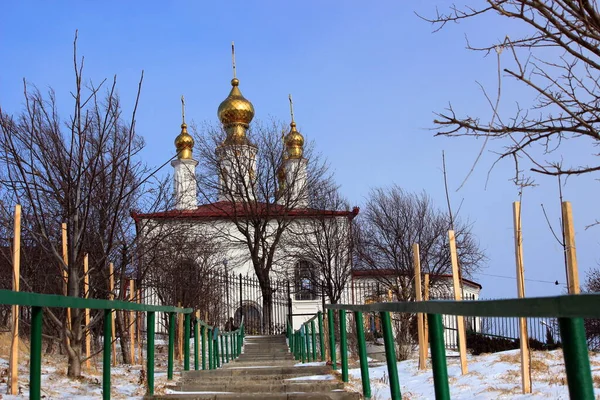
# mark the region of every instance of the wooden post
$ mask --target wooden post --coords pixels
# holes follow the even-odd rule
[[[18,369],[19,347],[19,305],[12,305],[12,334],[10,358],[9,363],[10,383],[10,394],[14,395],[18,395]],[[20,247],[21,225],[21,207],[18,203],[15,207],[14,218],[14,226],[13,249],[12,255],[13,275],[12,290],[16,292],[20,291]]]
[[[424,334],[423,313],[417,313],[418,342],[419,344],[419,369],[422,370],[426,369],[427,348],[427,344],[424,339]],[[415,280],[415,297],[416,301],[422,301],[421,274],[420,256],[419,249],[419,244],[415,243],[413,245],[413,257]]]
[[[568,291],[569,294],[579,294],[580,290],[578,268],[575,243],[575,235],[573,222],[571,202],[565,200],[562,204],[562,215],[566,253],[567,257]]]
[[[62,235],[62,250],[63,260],[66,268],[68,268],[69,263],[68,256],[68,246],[67,227],[67,223],[62,223],[61,227]],[[67,269],[63,269],[63,282],[64,280],[63,289],[63,293],[66,297],[68,294],[68,274]],[[71,330],[71,311],[69,307],[66,310],[67,317],[66,326],[68,330]],[[70,345],[70,340],[67,335],[65,338],[67,344]]]
[[[521,206],[519,201],[513,203],[514,236],[515,240],[515,257],[516,263],[517,293],[519,298],[525,297],[524,271],[523,260],[522,235],[521,222]],[[520,342],[521,367],[522,385],[522,390],[524,394],[531,393],[531,377],[530,364],[527,322],[526,318],[519,318]]]
[[[85,326],[84,330],[85,336],[85,346],[86,362],[86,366],[89,370],[90,366],[91,342],[91,332],[89,331],[90,319],[90,309],[86,307],[85,312]],[[88,255],[89,254],[85,253],[83,262],[84,268],[84,297],[85,299],[89,298],[89,272]]]
[[[143,366],[143,351],[142,353],[143,346],[141,334],[140,313],[141,312],[137,312],[136,315],[137,327],[137,331],[138,353],[138,363]],[[137,293],[137,300],[138,304],[141,304],[141,287],[138,286]]]
[[[111,331],[112,353],[112,359],[113,367],[117,365],[116,337],[115,317],[116,309],[111,314],[111,327],[112,333]],[[109,265],[109,289],[110,291],[109,296],[109,300],[114,300],[114,266],[112,262]]]
[[[178,345],[179,343],[178,350],[178,354],[179,360],[183,360],[183,349],[184,345],[183,334],[183,315],[180,313],[177,314],[178,320]],[[181,302],[178,302],[178,307],[181,308]]]
[[[135,312],[130,310],[129,315],[129,327],[130,345],[131,363],[135,365]],[[129,301],[134,303],[135,291],[135,284],[133,279],[130,279],[129,282],[130,283],[129,288]]]
[[[425,273],[424,276],[424,301],[428,301],[430,297],[430,282],[429,284],[430,277],[429,273]],[[428,318],[424,318],[424,340],[426,345],[429,345]]]
[[[462,295],[461,297],[462,290],[459,275],[459,269],[455,237],[455,233],[452,229],[448,231],[451,257],[453,281],[455,301],[462,301]],[[461,365],[461,371],[463,375],[468,373],[466,353],[466,330],[463,316],[457,316],[457,327],[459,343],[459,349]]]

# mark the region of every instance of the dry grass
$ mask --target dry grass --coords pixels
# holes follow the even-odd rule
[[[519,352],[514,354],[501,354],[498,358],[497,362],[502,362],[514,364],[515,363],[520,363],[520,356]]]
[[[520,371],[516,370],[507,370],[500,378],[500,380],[507,382],[514,383],[519,381],[521,377]]]
[[[521,394],[521,390],[520,386],[515,386],[511,388],[501,388],[494,386],[490,386],[484,391],[487,392],[497,392],[501,395],[516,395]]]
[[[593,375],[593,381],[594,387],[599,388],[600,388],[600,375]]]
[[[547,363],[543,360],[534,358],[533,360],[532,358],[530,365],[531,369],[533,372],[542,373],[546,373],[548,372],[550,368]]]

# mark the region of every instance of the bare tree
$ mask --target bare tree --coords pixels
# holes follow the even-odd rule
[[[268,330],[272,326],[273,288],[271,283],[273,268],[283,255],[280,251],[282,237],[294,219],[294,210],[303,209],[303,201],[309,188],[322,185],[329,180],[327,165],[314,150],[311,144],[304,146],[303,158],[308,160],[306,177],[297,169],[288,172],[284,185],[279,185],[278,176],[285,156],[281,138],[284,125],[276,120],[266,123],[257,122],[251,125],[244,143],[225,142],[231,140],[223,128],[207,125],[196,131],[196,147],[199,161],[198,192],[202,200],[211,204],[231,225],[221,225],[222,220],[215,222],[214,227],[219,237],[231,246],[247,250],[247,255],[253,266],[261,288],[263,313],[263,324]]]
[[[140,79],[136,100],[131,117],[127,121],[122,114],[120,101],[116,89],[116,77],[110,82],[104,80],[97,85],[85,83],[83,77],[83,58],[77,58],[77,35],[74,42],[73,64],[75,77],[72,114],[66,121],[61,118],[54,91],[45,94],[24,82],[25,109],[17,115],[10,115],[0,108],[0,161],[2,165],[0,177],[0,190],[5,205],[19,203],[23,206],[23,231],[52,264],[57,265],[55,279],[62,284],[63,271],[67,274],[66,295],[80,298],[83,288],[82,264],[84,253],[90,254],[91,297],[107,298],[108,294],[108,262],[114,260],[121,278],[120,297],[124,295],[125,277],[132,275],[135,248],[133,222],[127,215],[128,209],[139,208],[151,171],[136,157],[143,146],[143,140],[135,133],[135,116],[142,80]],[[82,310],[72,309],[70,325],[56,310],[47,309],[45,315],[58,331],[69,361],[68,375],[75,377],[81,374],[82,351],[81,347],[85,332],[102,320],[101,316],[93,318],[91,326],[84,326]],[[68,263],[63,261],[61,245],[61,225],[67,222],[68,242]],[[126,331],[118,321],[117,326],[121,332]],[[121,337],[123,343],[127,339],[126,335]],[[36,266],[45,269],[47,265]]]
[[[430,274],[432,288],[440,282],[440,277],[451,272],[451,261],[448,240],[450,221],[448,214],[437,209],[425,193],[417,194],[408,193],[395,185],[389,188],[379,188],[371,191],[364,211],[359,219],[357,250],[358,268],[374,270],[376,278],[387,290],[391,290],[398,301],[414,301],[414,267],[412,249],[414,242],[419,244],[422,272]],[[485,257],[468,225],[454,219],[458,255],[464,275],[469,276],[480,267]],[[403,359],[409,356],[411,339],[410,334],[411,314],[397,314],[396,338],[400,346],[399,358]]]
[[[345,289],[351,274],[353,255],[352,219],[359,213],[357,208],[350,211],[349,203],[344,199],[336,188],[325,187],[321,186],[313,195],[312,205],[317,209],[323,211],[308,219],[303,220],[299,223],[291,225],[284,241],[284,249],[286,256],[293,260],[305,260],[313,267],[307,276],[311,281],[311,287],[316,288],[321,287],[325,294],[329,297],[331,304],[337,304]],[[287,270],[289,280],[292,271]],[[336,211],[346,212],[344,214]]]
[[[598,351],[600,348],[600,320],[596,319],[584,319],[584,324],[586,332],[586,336],[589,348],[593,351]],[[586,273],[586,282],[582,291],[589,293],[600,293],[600,269],[594,268]]]
[[[496,151],[500,160],[506,158],[513,159],[516,167],[515,181],[522,182],[520,160],[529,163],[533,172],[549,175],[576,175],[600,171],[600,164],[593,161],[597,155],[596,147],[599,143],[600,106],[600,15],[596,1],[487,0],[479,7],[463,7],[451,6],[447,13],[438,13],[435,18],[426,18],[440,31],[447,23],[481,18],[485,15],[495,14],[499,21],[510,20],[518,23],[510,25],[522,32],[515,36],[508,31],[505,38],[495,43],[485,43],[478,46],[467,43],[468,49],[485,53],[495,52],[498,56],[498,71],[515,80],[531,93],[531,105],[518,104],[513,115],[499,115],[500,85],[495,101],[484,88],[484,94],[494,114],[490,122],[486,122],[476,115],[458,116],[451,105],[446,111],[437,114],[436,124],[439,131],[436,135],[449,136],[486,137],[484,148],[490,139],[500,140],[503,147]],[[560,151],[566,142],[575,140],[590,151],[586,156],[580,152],[574,152],[572,158],[565,152]],[[501,60],[501,54],[506,54],[508,59]]]

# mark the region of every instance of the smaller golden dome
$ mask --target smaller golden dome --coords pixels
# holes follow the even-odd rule
[[[291,128],[289,133],[285,136],[285,145],[287,150],[287,154],[288,158],[293,159],[299,159],[303,157],[303,153],[304,139],[300,132],[296,128],[296,123],[292,121],[290,125]]]
[[[239,88],[239,80],[235,77],[231,82],[232,88],[228,97],[218,106],[218,119],[226,126],[232,124],[240,124],[249,125],[254,116],[254,108],[251,102],[244,98]]]
[[[194,140],[187,130],[187,125],[184,123],[182,123],[181,128],[181,132],[176,138],[174,142],[175,144],[179,159],[192,159],[192,153],[194,145]]]

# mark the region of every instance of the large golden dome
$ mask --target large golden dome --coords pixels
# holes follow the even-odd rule
[[[303,153],[304,139],[300,132],[296,128],[296,124],[293,120],[290,125],[291,128],[289,133],[285,136],[285,144],[287,152],[287,157],[291,159],[299,159],[303,157]]]
[[[218,107],[218,117],[225,126],[233,124],[240,124],[249,125],[254,116],[254,108],[251,102],[244,98],[239,89],[239,80],[235,77],[231,82],[232,88],[229,95]]]
[[[187,125],[184,123],[182,123],[181,128],[181,133],[176,137],[174,142],[175,144],[179,159],[192,159],[192,152],[194,145],[194,140],[187,130]]]

